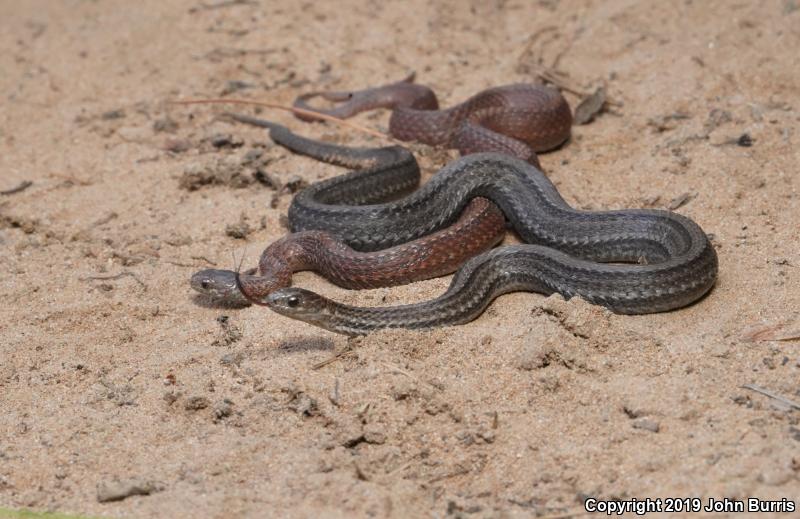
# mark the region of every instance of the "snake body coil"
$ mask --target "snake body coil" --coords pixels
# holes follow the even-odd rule
[[[636,314],[666,311],[686,306],[704,295],[714,283],[717,267],[716,256],[712,248],[700,252],[690,272],[678,266],[606,265],[573,258],[559,251],[537,245],[512,245],[491,250],[470,260],[459,269],[446,293],[432,300],[415,304],[390,307],[358,307],[341,304],[302,288],[284,288],[271,293],[263,303],[276,312],[338,333],[358,335],[385,328],[401,328],[418,329],[467,323],[479,316],[497,296],[516,291],[527,291],[545,294],[559,293],[568,299],[577,295],[592,303],[604,306],[617,313]]]
[[[620,313],[649,313],[675,309],[695,301],[708,291],[717,277],[717,256],[705,233],[693,220],[669,211],[639,209],[591,212],[572,209],[540,170],[522,160],[492,152],[466,156],[441,169],[425,186],[403,199],[388,203],[349,207],[324,203],[328,188],[356,192],[363,181],[359,172],[323,182],[299,193],[290,209],[294,222],[315,221],[316,228],[328,230],[359,250],[376,250],[411,240],[451,224],[470,199],[480,196],[497,203],[523,241],[529,244],[487,252],[466,263],[458,272],[446,295],[429,302],[394,308],[368,309],[340,305],[300,289],[283,289],[253,302],[270,306],[275,311],[350,335],[384,327],[416,328],[461,323],[476,317],[497,295],[518,289],[547,293],[558,292],[569,298],[576,295]]]
[[[411,242],[375,252],[357,252],[329,233],[322,231],[307,231],[289,234],[269,245],[262,253],[258,268],[239,275],[230,270],[208,269],[197,272],[191,277],[191,285],[196,291],[205,294],[222,303],[239,306],[250,304],[242,292],[246,292],[250,298],[261,299],[277,289],[291,286],[292,273],[305,270],[314,270],[337,285],[345,288],[360,289],[400,285],[453,273],[466,260],[495,246],[505,235],[505,218],[496,206],[484,198],[474,198],[467,206],[457,221],[451,226]]]
[[[439,111],[435,94],[427,87],[413,83],[413,75],[400,82],[353,92],[314,92],[300,96],[295,102],[296,107],[342,118],[347,118],[359,112],[379,108],[390,108],[392,112],[389,123],[390,134],[397,139],[457,149],[464,155],[472,153],[493,151],[508,154],[539,165],[536,152],[547,151],[560,145],[569,137],[572,117],[569,105],[557,90],[538,84],[514,84],[489,88],[450,108]],[[330,110],[310,107],[306,101],[317,96],[340,104]],[[306,115],[297,115],[304,120],[314,119]]]
[[[466,260],[496,245],[504,237],[505,219],[500,209],[484,198],[474,198],[452,225],[412,241],[374,252],[355,251],[330,232],[311,230],[289,234],[268,246],[262,253],[258,267],[239,275],[230,270],[206,269],[193,274],[190,283],[193,289],[220,304],[240,306],[250,304],[240,290],[245,289],[252,298],[261,298],[273,291],[291,284],[292,273],[304,270],[315,270],[331,281],[345,288],[370,288],[399,285],[452,273]],[[229,114],[235,120],[268,128],[274,141],[294,151],[323,161],[353,168],[366,168],[358,177],[363,181],[356,190],[327,190],[324,199],[338,203],[361,204],[394,198],[415,188],[419,181],[419,168],[412,154],[402,147],[370,148],[353,148],[324,143],[296,135],[281,125],[243,115]]]

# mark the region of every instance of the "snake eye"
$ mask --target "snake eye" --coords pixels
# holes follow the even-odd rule
[[[287,300],[287,304],[290,308],[294,308],[298,306],[300,303],[300,299],[296,296],[290,296]]]
[[[207,280],[203,280],[201,283],[201,288],[205,290],[206,290],[209,288],[210,284]]]

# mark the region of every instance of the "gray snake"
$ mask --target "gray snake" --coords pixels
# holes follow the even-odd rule
[[[669,211],[641,209],[589,212],[571,208],[541,171],[523,160],[495,153],[481,153],[460,158],[442,169],[424,187],[397,201],[370,205],[341,205],[335,195],[353,193],[369,198],[369,186],[380,186],[379,192],[392,191],[392,176],[377,183],[359,171],[316,184],[297,195],[289,211],[293,223],[313,221],[316,228],[334,233],[356,250],[377,250],[415,239],[451,224],[473,197],[485,197],[499,206],[515,231],[527,245],[504,247],[484,253],[462,265],[445,294],[433,300],[412,305],[383,308],[365,308],[342,305],[299,288],[283,288],[265,297],[253,297],[250,301],[268,306],[276,312],[345,334],[362,334],[379,328],[422,328],[463,323],[476,318],[495,297],[513,291],[558,292],[568,298],[576,295],[619,313],[636,314],[666,311],[690,304],[704,295],[714,284],[718,268],[717,255],[703,230],[693,220]],[[405,192],[409,184],[400,177],[399,182]]]

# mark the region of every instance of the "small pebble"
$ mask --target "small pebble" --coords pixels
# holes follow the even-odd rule
[[[659,422],[646,418],[641,418],[633,421],[633,428],[640,429],[650,431],[654,433],[658,433],[660,429],[660,425]]]
[[[178,128],[178,123],[169,117],[165,117],[154,121],[153,126],[153,130],[156,132],[165,132],[170,133],[175,132]]]
[[[123,109],[116,109],[118,110],[113,110],[105,112],[101,115],[101,119],[106,120],[111,120],[124,118],[126,114]]]
[[[235,137],[230,134],[217,134],[211,137],[210,141],[212,145],[217,148],[237,148],[242,146],[244,142],[241,138]]]
[[[751,136],[747,133],[744,133],[739,137],[737,141],[737,145],[741,147],[751,147],[753,144],[753,140]]]
[[[186,410],[192,411],[201,410],[207,408],[210,404],[209,400],[205,397],[199,396],[194,396],[189,398],[188,398],[184,406]]]
[[[214,408],[214,418],[217,420],[221,420],[230,416],[233,412],[233,402],[228,399],[224,399],[223,401],[216,404]]]

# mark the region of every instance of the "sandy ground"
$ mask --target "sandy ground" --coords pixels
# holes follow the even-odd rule
[[[335,2],[235,2],[216,7],[196,1],[0,1],[0,191],[33,181],[25,191],[0,196],[0,359],[0,506],[130,517],[407,516],[525,517],[579,512],[586,497],[627,499],[652,497],[793,498],[800,496],[800,413],[790,405],[741,386],[748,383],[800,402],[800,342],[786,339],[800,328],[800,181],[797,174],[800,113],[800,12],[797,2],[657,1]],[[571,143],[541,161],[565,198],[578,208],[675,207],[711,233],[720,258],[720,278],[711,295],[690,308],[661,315],[620,317],[582,302],[530,294],[505,295],[470,325],[426,332],[395,331],[352,340],[259,309],[219,309],[193,298],[187,278],[201,267],[231,268],[233,252],[253,264],[261,248],[285,232],[280,223],[291,198],[252,179],[258,168],[283,181],[324,179],[343,171],[275,148],[259,130],[214,120],[223,107],[169,107],[168,99],[227,95],[289,102],[299,93],[318,88],[360,88],[398,79],[412,69],[450,105],[487,86],[531,80],[544,68],[553,68],[584,92],[604,83],[616,105],[589,124],[575,128]],[[448,278],[361,293],[338,289],[314,274],[304,272],[295,283],[349,303],[390,304],[427,299],[443,291]],[[359,144],[380,142],[338,127],[303,123],[280,111],[267,114],[309,136]],[[414,145],[428,175],[454,155]],[[387,112],[359,116],[363,125],[386,129]],[[146,494],[104,502],[134,489]],[[198,185],[204,176],[221,184]]]

